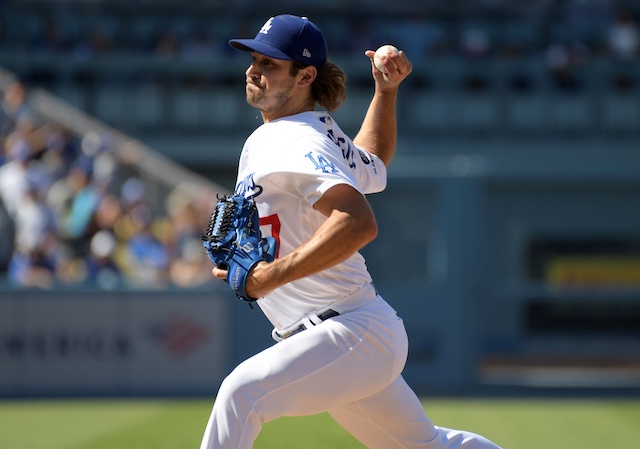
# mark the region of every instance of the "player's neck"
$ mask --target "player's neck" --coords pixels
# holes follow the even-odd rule
[[[261,112],[264,123],[267,123],[281,118],[295,115],[303,112],[307,112],[315,110],[315,102],[310,98],[298,98],[294,97],[280,108],[270,111],[265,111],[261,110]]]

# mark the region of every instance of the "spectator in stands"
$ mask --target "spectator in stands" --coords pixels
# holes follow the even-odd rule
[[[51,257],[53,253],[46,251],[48,245],[43,241],[48,239],[49,246],[54,240],[53,235],[46,235],[37,247],[29,248],[18,248],[14,251],[13,256],[8,269],[8,279],[11,284],[22,287],[52,288],[56,282],[56,260]]]
[[[7,271],[14,251],[15,227],[13,219],[10,217],[2,200],[0,200],[0,234],[2,237],[0,240],[0,274]]]
[[[14,80],[8,88],[3,96],[2,107],[0,110],[0,128],[1,136],[6,136],[16,130],[20,122],[29,122],[33,121],[32,112],[26,101],[26,88],[22,82]]]
[[[211,62],[219,52],[216,43],[208,33],[206,28],[201,27],[196,30],[194,35],[189,37],[181,46],[180,51],[181,58],[190,62]]]
[[[488,32],[482,28],[478,27],[469,27],[464,29],[463,29],[460,38],[460,48],[463,55],[470,59],[482,59],[488,56],[492,49],[492,43]]]
[[[126,241],[130,239],[138,230],[139,223],[136,223],[134,212],[137,207],[144,205],[145,195],[145,190],[144,185],[140,179],[135,177],[131,177],[124,182],[120,189],[120,203],[122,207],[122,215],[116,225],[116,230],[119,240]]]
[[[107,54],[112,51],[112,41],[106,32],[100,29],[94,29],[90,31],[89,35],[84,38],[74,46],[74,56],[78,59],[85,60]]]
[[[122,256],[118,256],[116,260],[127,279],[129,285],[137,287],[158,288],[165,286],[168,281],[168,270],[170,262],[170,254],[165,244],[157,234],[158,220],[146,203],[146,191],[142,180],[136,177],[131,177],[122,184],[119,198],[121,213],[114,226],[114,234],[117,240],[122,246]]]
[[[41,158],[44,167],[53,183],[66,175],[72,163],[79,156],[78,142],[66,128],[50,124],[45,137],[44,151]]]
[[[608,48],[611,54],[616,58],[624,60],[632,60],[638,56],[640,48],[640,30],[637,24],[634,14],[628,10],[621,10],[616,15],[615,21],[608,30],[607,39]]]
[[[177,188],[169,196],[166,203],[167,218],[163,227],[163,238],[170,253],[171,261],[169,272],[171,282],[175,285],[182,287],[192,287],[211,282],[211,267],[207,258],[202,258],[202,244],[201,235],[208,217],[208,212],[204,224],[201,219],[199,210],[192,199]]]
[[[27,190],[14,214],[15,232],[15,245],[18,250],[25,253],[35,252],[42,249],[43,241],[43,237],[47,234],[52,234],[54,230],[52,215],[50,211],[42,201],[40,196],[38,187],[35,180],[29,180]]]
[[[588,60],[590,56],[589,51],[584,44],[578,43],[554,43],[546,50],[545,59],[546,66],[552,78],[554,87],[560,91],[569,92],[576,91],[584,87],[579,76],[579,70]]]
[[[162,288],[166,286],[168,281],[169,255],[165,246],[154,233],[154,218],[149,208],[143,204],[139,204],[131,210],[130,215],[131,223],[134,227],[132,236],[126,241],[125,254],[127,267],[126,274],[131,285],[139,287],[154,288]]]
[[[0,169],[0,196],[10,217],[15,218],[16,212],[27,193],[29,189],[29,164],[31,156],[31,148],[26,138],[17,133],[13,133],[4,141],[7,161]]]
[[[97,286],[102,289],[110,290],[124,285],[124,281],[120,267],[115,261],[118,247],[118,243],[114,234],[109,230],[104,229],[95,233],[91,239],[89,254],[86,261],[87,283],[93,286]]]
[[[52,212],[53,214],[57,229],[62,229],[64,226],[64,222],[70,208],[74,192],[73,183],[73,175],[70,176],[69,170],[55,181],[46,193],[45,202]]]
[[[362,13],[349,16],[349,20],[348,29],[352,32],[344,44],[347,54],[359,54],[362,48],[378,48],[382,43],[386,41],[385,36],[382,36],[375,26],[374,19],[370,14]]]
[[[50,178],[41,161],[36,158],[39,152],[35,150],[42,145],[40,132],[32,132],[30,126],[24,126],[11,133],[4,141],[7,163],[0,168],[0,198],[3,200],[9,214],[14,218],[16,210],[21,204],[30,187],[29,183],[37,183],[36,187],[40,190],[46,190],[50,183]]]
[[[122,259],[122,249],[124,245],[123,241],[118,238],[117,233],[117,227],[123,217],[123,208],[118,198],[112,194],[107,194],[102,197],[93,217],[91,228],[92,239],[98,234],[107,234],[113,236],[113,248],[107,256],[111,259],[109,263],[117,266],[117,272],[121,272],[125,263]],[[101,237],[99,241],[95,244],[99,248],[91,248],[91,255],[95,256],[97,252],[96,249],[105,247],[106,237]],[[99,259],[106,258],[105,251],[100,251]],[[106,261],[101,260],[102,264]]]
[[[14,251],[8,270],[9,280],[12,284],[25,287],[49,288],[54,285],[57,260],[57,248],[54,224],[51,213],[42,200],[37,178],[27,179],[27,189],[21,198],[19,204],[12,217],[15,228]]]
[[[160,58],[172,59],[176,58],[180,52],[180,43],[179,41],[171,29],[165,28],[153,39],[152,48],[152,53]]]
[[[87,249],[86,240],[90,235],[90,223],[101,198],[102,194],[91,182],[93,170],[93,160],[82,155],[71,167],[69,173],[68,178],[71,196],[69,207],[65,212],[61,224],[61,230],[62,234],[67,240],[76,256],[81,257],[86,255]]]
[[[211,276],[211,268],[206,258],[203,258],[201,253],[202,243],[200,239],[191,239],[183,242],[179,249],[179,254],[171,261],[169,274],[171,283],[177,287],[188,288],[194,288],[205,284],[212,283]]]
[[[446,41],[443,29],[436,21],[430,19],[426,14],[417,13],[406,20],[396,21],[394,33],[396,37],[390,40],[398,43],[398,47],[403,49],[407,54],[415,55],[414,57],[417,61],[424,60],[428,60],[443,53],[446,48]]]
[[[32,51],[43,53],[59,53],[70,48],[63,35],[61,27],[55,18],[51,17],[51,18],[46,19],[38,33],[32,40],[29,46]]]
[[[93,217],[92,229],[94,229],[94,234],[103,230],[106,230],[115,234],[118,223],[122,218],[123,214],[123,208],[118,198],[112,194],[105,194],[100,200]]]

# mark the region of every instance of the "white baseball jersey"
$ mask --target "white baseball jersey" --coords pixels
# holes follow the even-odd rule
[[[340,184],[347,184],[364,194],[379,192],[386,187],[386,168],[378,157],[355,145],[337,125],[327,112],[313,111],[298,114],[263,124],[246,141],[240,159],[235,193],[254,197],[258,208],[263,236],[272,236],[279,242],[278,257],[282,257],[310,239],[327,217],[312,208],[314,204],[330,187]],[[282,286],[257,302],[276,329],[281,330],[295,323],[308,313],[326,307],[372,281],[363,257],[358,252],[344,262],[318,273]]]

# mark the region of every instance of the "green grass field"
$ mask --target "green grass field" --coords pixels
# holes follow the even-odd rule
[[[30,401],[0,401],[0,449],[197,449],[211,406],[210,401],[201,400],[108,400]],[[507,400],[451,399],[428,399],[423,402],[429,415],[436,423],[446,427],[466,429],[483,434],[507,449],[636,449],[640,440],[640,400],[555,400],[511,399]],[[254,448],[260,449],[276,449],[300,447],[306,449],[360,449],[364,447],[343,431],[326,415],[298,418],[283,418],[265,425]]]

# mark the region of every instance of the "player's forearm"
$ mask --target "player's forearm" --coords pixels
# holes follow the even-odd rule
[[[336,265],[346,260],[377,236],[377,225],[372,215],[364,220],[358,218],[346,212],[335,210],[310,240],[282,258],[270,263],[260,263],[251,273],[247,289],[253,297],[263,297],[275,289],[288,283],[311,275]]]
[[[377,226],[374,220],[364,222],[347,213],[336,210],[314,235],[312,239],[290,254],[285,264],[286,270],[291,278],[288,282],[316,273],[336,265],[346,260],[377,236]]]
[[[397,88],[390,90],[382,90],[377,87],[373,98],[359,132],[353,140],[355,144],[364,148],[375,154],[388,166],[394,156],[397,142],[396,102],[397,98]]]

